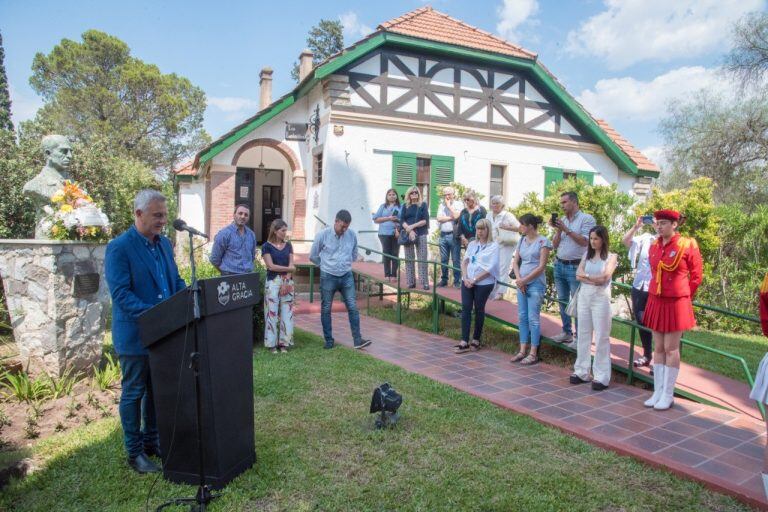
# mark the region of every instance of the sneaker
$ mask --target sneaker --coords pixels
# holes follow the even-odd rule
[[[552,336],[552,340],[558,343],[569,343],[573,341],[574,339],[573,335],[563,332],[553,337]]]
[[[424,285],[423,288],[424,290],[428,291],[432,288],[428,285]]]
[[[276,354],[278,353],[278,349],[275,347],[274,347],[270,349],[270,353],[272,354]]]
[[[361,349],[370,345],[371,345],[372,341],[371,340],[361,339],[359,344],[355,344],[354,347],[356,349]]]
[[[288,350],[287,346],[283,345],[279,347],[279,351],[282,353],[287,353],[288,351]]]

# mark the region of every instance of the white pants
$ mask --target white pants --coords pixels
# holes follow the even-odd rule
[[[511,280],[509,276],[512,264],[512,260],[516,247],[515,245],[507,245],[499,244],[499,281],[505,283],[510,284]],[[492,299],[493,298],[500,295],[504,295],[511,288],[507,286],[496,285],[491,294]]]
[[[265,283],[264,310],[265,317],[264,334],[264,343],[267,348],[274,348],[278,345],[293,346],[293,329],[294,325],[293,318],[294,292],[282,296],[278,295],[282,283],[293,285],[293,279],[285,279],[279,275]]]
[[[578,328],[577,357],[574,367],[574,373],[583,379],[587,379],[590,371],[591,346],[594,332],[595,354],[592,369],[593,379],[607,386],[610,380],[611,370],[610,347],[611,316],[610,301],[610,290],[602,286],[598,286],[582,283],[579,291],[577,313]]]

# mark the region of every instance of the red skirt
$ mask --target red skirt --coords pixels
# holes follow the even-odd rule
[[[669,332],[686,331],[696,326],[696,322],[690,297],[665,297],[649,294],[647,303],[643,317],[643,324],[651,330],[664,333]]]

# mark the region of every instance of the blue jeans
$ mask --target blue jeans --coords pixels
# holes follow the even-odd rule
[[[462,282],[461,289],[462,308],[461,315],[461,341],[469,341],[469,334],[473,308],[475,313],[475,322],[472,340],[480,341],[485,317],[485,307],[488,299],[495,285],[494,284],[478,285],[468,288]]]
[[[520,344],[525,344],[530,343],[534,347],[540,346],[540,314],[541,306],[545,292],[545,286],[539,279],[525,285],[525,293],[517,290]]]
[[[453,272],[453,283],[457,284],[461,282],[461,263],[460,259],[461,245],[459,241],[454,238],[453,233],[441,234],[439,238],[439,244],[441,263],[444,265],[449,265],[449,259],[452,259],[452,265],[457,268]],[[441,282],[447,284],[448,282],[449,270],[446,266],[441,266]]]
[[[119,407],[119,411],[124,437],[124,444],[129,457],[135,457],[144,452],[145,448],[159,448],[159,437],[153,400],[150,376],[149,357],[145,355],[133,356],[118,356],[122,377],[122,389]]]
[[[571,324],[571,317],[566,314],[566,308],[571,296],[575,293],[579,283],[576,277],[576,272],[579,265],[569,265],[562,263],[560,260],[556,260],[554,268],[554,278],[559,304],[559,309],[562,322],[562,329],[566,334],[573,335],[573,330]]]
[[[333,299],[336,291],[340,291],[348,312],[350,327],[355,345],[361,344],[361,338],[359,322],[359,314],[356,303],[356,293],[354,279],[351,271],[341,276],[336,276],[325,272],[321,272],[321,321],[326,345],[332,345],[334,341],[332,334],[332,326],[331,311]]]

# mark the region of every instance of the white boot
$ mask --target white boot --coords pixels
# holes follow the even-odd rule
[[[664,378],[666,366],[658,363],[653,363],[654,373],[654,391],[651,397],[643,403],[645,407],[654,407],[661,397],[663,393],[664,385]]]
[[[674,401],[674,395],[675,385],[679,371],[679,368],[675,368],[667,366],[665,367],[664,384],[664,391],[662,395],[654,406],[654,410],[665,410],[670,408]]]

